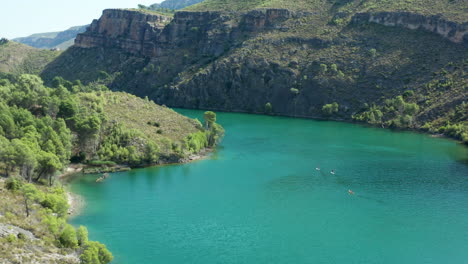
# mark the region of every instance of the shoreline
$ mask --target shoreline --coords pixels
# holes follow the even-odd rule
[[[87,174],[83,172],[86,165],[80,163],[76,164],[70,164],[65,170],[65,172],[59,175],[58,178],[61,182],[63,184],[68,187],[66,190],[67,201],[69,206],[67,213],[68,215],[68,220],[80,215],[83,211],[85,207],[86,203],[83,197],[77,194],[70,190],[67,180],[68,180],[75,175],[80,174],[85,175]],[[191,154],[186,158],[182,159],[178,162],[172,163],[166,163],[156,164],[140,167],[142,168],[157,167],[161,166],[176,165],[180,165],[203,160],[207,159],[214,149],[205,149],[196,154]]]
[[[283,118],[306,119],[307,120],[322,121],[326,122],[327,121],[339,122],[374,128],[384,129],[391,131],[413,132],[415,133],[427,135],[431,137],[437,138],[441,138],[453,141],[463,146],[468,148],[468,143],[464,143],[462,140],[443,134],[436,132],[431,132],[421,128],[422,127],[406,128],[395,128],[382,126],[382,124],[374,124],[356,121],[352,119],[346,118],[327,118],[319,116],[299,115],[294,114],[276,113],[272,113],[268,114],[264,112],[257,111],[235,110],[223,110],[215,108],[192,108],[184,107],[176,106],[178,107],[167,106],[173,109],[193,110],[208,111],[214,111],[224,113],[255,115],[264,116],[278,117]]]
[[[74,193],[70,190],[66,191],[67,200],[69,207],[67,212],[68,216],[68,220],[69,220],[81,214],[85,206],[84,198],[79,195]]]

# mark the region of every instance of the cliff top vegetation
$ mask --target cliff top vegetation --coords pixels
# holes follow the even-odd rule
[[[202,2],[183,9],[189,11],[244,11],[261,8],[276,8],[289,9],[293,11],[303,11],[319,13],[328,12],[336,13],[337,12],[351,13],[364,12],[396,11],[401,12],[412,12],[427,15],[431,15],[440,14],[450,20],[458,22],[464,22],[468,21],[468,2],[463,0],[442,0],[432,1],[428,4],[427,0],[413,0],[409,1],[405,0],[319,0],[297,0],[293,1],[285,0],[239,0],[235,1],[227,0],[206,0]]]

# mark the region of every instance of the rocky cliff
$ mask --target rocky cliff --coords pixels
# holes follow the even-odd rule
[[[78,35],[75,41],[75,47],[83,48],[100,47],[106,48],[111,47],[119,48],[125,51],[136,54],[144,54],[145,45],[152,45],[156,37],[172,19],[167,16],[146,14],[129,10],[110,9],[104,11],[102,17],[98,20],[94,20],[87,31]],[[152,55],[151,52],[145,55]]]
[[[160,104],[178,107],[275,114],[290,116],[352,120],[358,114],[410,90],[416,92],[405,100],[415,102],[423,108],[432,105],[436,96],[447,96],[453,100],[444,101],[438,108],[451,109],[466,99],[465,82],[454,74],[451,80],[450,89],[428,90],[428,85],[434,81],[435,73],[443,71],[450,73],[465,67],[463,59],[468,57],[466,46],[466,23],[457,23],[435,16],[424,16],[408,12],[374,13],[316,12],[312,10],[301,12],[278,8],[264,8],[237,12],[205,11],[178,11],[173,18],[129,10],[105,10],[101,18],[94,21],[87,31],[77,37],[75,45],[44,70],[43,77],[50,80],[57,74],[69,79],[80,79],[86,82],[99,79],[103,71],[113,77],[109,84],[112,89],[128,91],[140,96],[148,96]],[[427,115],[422,115],[420,121],[416,112],[406,126],[421,126],[428,121]],[[323,110],[324,106],[333,102],[339,103],[338,110],[331,113]],[[451,41],[441,41],[442,37]]]
[[[224,51],[224,44],[229,45],[239,39],[239,32],[257,32],[272,29],[276,23],[291,18],[294,14],[288,10],[274,9],[256,10],[242,14],[240,18],[236,15],[217,12],[177,12],[173,18],[162,15],[142,13],[132,10],[109,9],[104,11],[100,19],[93,22],[87,31],[77,36],[74,47],[83,48],[101,47],[110,48],[118,48],[137,55],[156,58],[170,54],[169,50],[185,47],[198,48],[200,54],[218,56]]]
[[[423,30],[435,33],[452,42],[462,44],[468,47],[468,23],[462,23],[462,24],[446,20],[440,16],[432,15],[434,16],[427,16],[406,12],[380,12],[378,13],[358,13],[351,19],[355,23],[375,23],[387,26],[393,26],[402,27],[413,30]]]

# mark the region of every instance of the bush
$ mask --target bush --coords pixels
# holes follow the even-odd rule
[[[408,90],[403,93],[403,97],[409,97],[414,95],[414,92],[412,90]]]
[[[67,224],[63,230],[59,238],[60,244],[67,248],[75,248],[78,246],[78,242],[76,232],[72,225]]]
[[[335,102],[331,104],[326,104],[322,107],[322,111],[325,115],[329,116],[338,112],[339,108],[339,107],[338,103]]]
[[[51,209],[52,211],[53,212],[62,217],[66,215],[69,207],[67,199],[64,194],[56,193],[48,193],[47,195],[46,193],[44,200],[40,203],[43,207]]]
[[[76,234],[79,246],[83,246],[87,244],[85,243],[88,243],[88,231],[86,227],[82,226],[80,226],[77,230]]]
[[[16,241],[17,237],[13,234],[9,234],[6,238],[7,242],[11,243],[15,241]]]
[[[55,236],[58,236],[60,233],[60,231],[65,224],[65,222],[64,218],[59,218],[53,215],[49,214],[45,214],[42,218],[42,223],[47,226],[48,230]]]
[[[160,127],[160,124],[161,123],[157,122],[148,121],[147,124],[150,125],[157,127]]]
[[[13,191],[15,191],[20,190],[23,185],[23,183],[20,179],[14,178],[12,177],[7,180],[5,184],[6,189]]]
[[[299,90],[295,88],[291,88],[290,91],[291,93],[295,95],[299,94]]]
[[[106,264],[112,261],[113,259],[112,253],[106,248],[106,246],[98,242],[90,241],[84,246],[84,249],[81,255],[80,254],[80,259],[82,264]]]
[[[18,233],[17,238],[21,240],[25,240],[26,239],[26,235],[25,235],[22,233]]]
[[[320,71],[323,75],[324,74],[328,71],[328,66],[325,64],[320,64]]]

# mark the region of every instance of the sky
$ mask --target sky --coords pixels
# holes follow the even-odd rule
[[[103,10],[109,8],[136,8],[138,4],[148,5],[161,2],[163,0],[76,0],[72,1],[68,0],[1,0],[0,9],[0,38],[5,37],[9,39],[28,36],[34,33],[42,33],[47,32],[62,31],[74,26],[86,25],[91,23],[93,19],[99,18]]]

